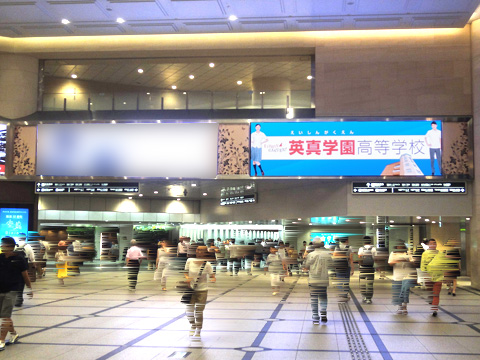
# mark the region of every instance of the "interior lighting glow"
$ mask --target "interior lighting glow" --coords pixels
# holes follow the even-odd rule
[[[191,184],[192,187],[196,187],[198,185],[194,183]]]
[[[308,80],[312,80],[313,78],[313,76],[312,75],[308,75],[307,78]]]
[[[420,216],[415,217],[418,219],[419,219],[423,218]]]
[[[215,65],[212,61],[210,64],[209,62],[209,67],[211,68],[215,67]]]
[[[243,83],[243,81],[239,80],[237,81],[237,85],[242,85]]]
[[[143,197],[143,194],[139,194],[139,197]]]
[[[430,222],[430,219],[425,219],[426,222]]]
[[[70,24],[70,21],[67,19],[62,19],[61,22],[62,24],[66,25]]]
[[[71,78],[76,79],[78,76],[75,74],[73,74],[72,73]]]
[[[466,220],[468,221],[472,218],[467,217]]]
[[[158,191],[154,191],[154,194],[158,194]]]
[[[171,88],[175,90],[176,88],[177,90],[177,86],[176,85],[172,85]]]
[[[193,80],[195,77],[194,75],[189,75],[189,78]]]
[[[117,24],[118,23],[121,24],[125,23],[125,20],[123,18],[119,17],[116,19]]]
[[[209,195],[206,193],[201,194],[204,196],[205,196]]]
[[[138,71],[137,72],[141,74],[145,71],[141,68],[140,68],[136,70]]]
[[[239,19],[238,18],[237,16],[232,14],[233,15],[231,15],[227,18],[231,21],[235,21]]]

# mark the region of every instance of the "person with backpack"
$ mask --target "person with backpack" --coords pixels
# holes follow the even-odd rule
[[[320,318],[322,323],[327,323],[327,306],[328,304],[327,289],[329,285],[329,274],[332,269],[332,252],[324,247],[324,242],[319,239],[321,238],[314,238],[313,243],[314,251],[308,254],[303,265],[305,269],[309,271],[309,284],[313,324],[319,324]]]
[[[14,251],[15,247],[15,240],[11,237],[5,237],[1,239],[0,270],[0,351],[5,350],[7,334],[10,332],[9,344],[15,344],[20,336],[15,330],[13,322],[11,317],[18,292],[21,292],[25,283],[30,290],[28,295],[33,298],[32,286],[27,272],[28,266],[25,258]]]
[[[24,258],[27,264],[27,271],[33,268],[35,263],[35,257],[34,252],[30,244],[27,243],[27,239],[25,234],[19,234],[19,237],[17,238],[16,245],[14,250],[16,253]],[[18,291],[16,300],[15,307],[22,307],[24,301],[23,294],[25,286],[25,283],[23,283],[20,291]],[[35,281],[35,271],[30,271],[29,278],[33,273],[32,281]]]
[[[374,265],[376,253],[376,249],[372,242],[372,238],[369,236],[364,236],[363,240],[364,246],[360,247],[358,251],[359,271],[360,288],[361,294],[363,298],[363,302],[367,304],[371,304],[374,291],[374,287],[375,271]]]

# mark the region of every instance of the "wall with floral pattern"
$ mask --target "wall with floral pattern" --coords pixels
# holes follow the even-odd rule
[[[249,173],[250,146],[249,139],[249,124],[219,124],[218,149],[218,175],[248,175]]]
[[[14,141],[13,164],[13,175],[35,175],[36,155],[36,126],[16,126],[14,132]]]

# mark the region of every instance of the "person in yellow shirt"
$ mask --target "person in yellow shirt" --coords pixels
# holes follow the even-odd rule
[[[429,295],[429,303],[431,306],[432,316],[436,317],[438,313],[439,298],[443,280],[444,278],[444,271],[442,267],[442,261],[438,258],[439,252],[437,249],[437,243],[435,239],[429,239],[425,244],[429,247],[422,255],[420,267],[422,271],[425,271],[429,273],[431,277],[431,280],[426,282],[427,291],[431,291],[431,295]]]

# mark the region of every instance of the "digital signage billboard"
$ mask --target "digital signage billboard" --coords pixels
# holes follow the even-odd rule
[[[441,176],[441,121],[410,120],[408,121],[338,121],[316,122],[252,122],[250,142],[251,148],[250,171],[251,176],[409,176]]]
[[[155,177],[215,178],[217,174],[217,154],[218,124],[214,123],[145,124],[138,123],[130,124],[40,124],[37,129],[37,175],[60,176]]]
[[[6,141],[7,125],[5,124],[0,124],[0,176],[5,176],[6,152]]]
[[[29,209],[25,208],[0,208],[0,237],[9,236],[16,237],[21,233],[28,234],[29,218]]]

